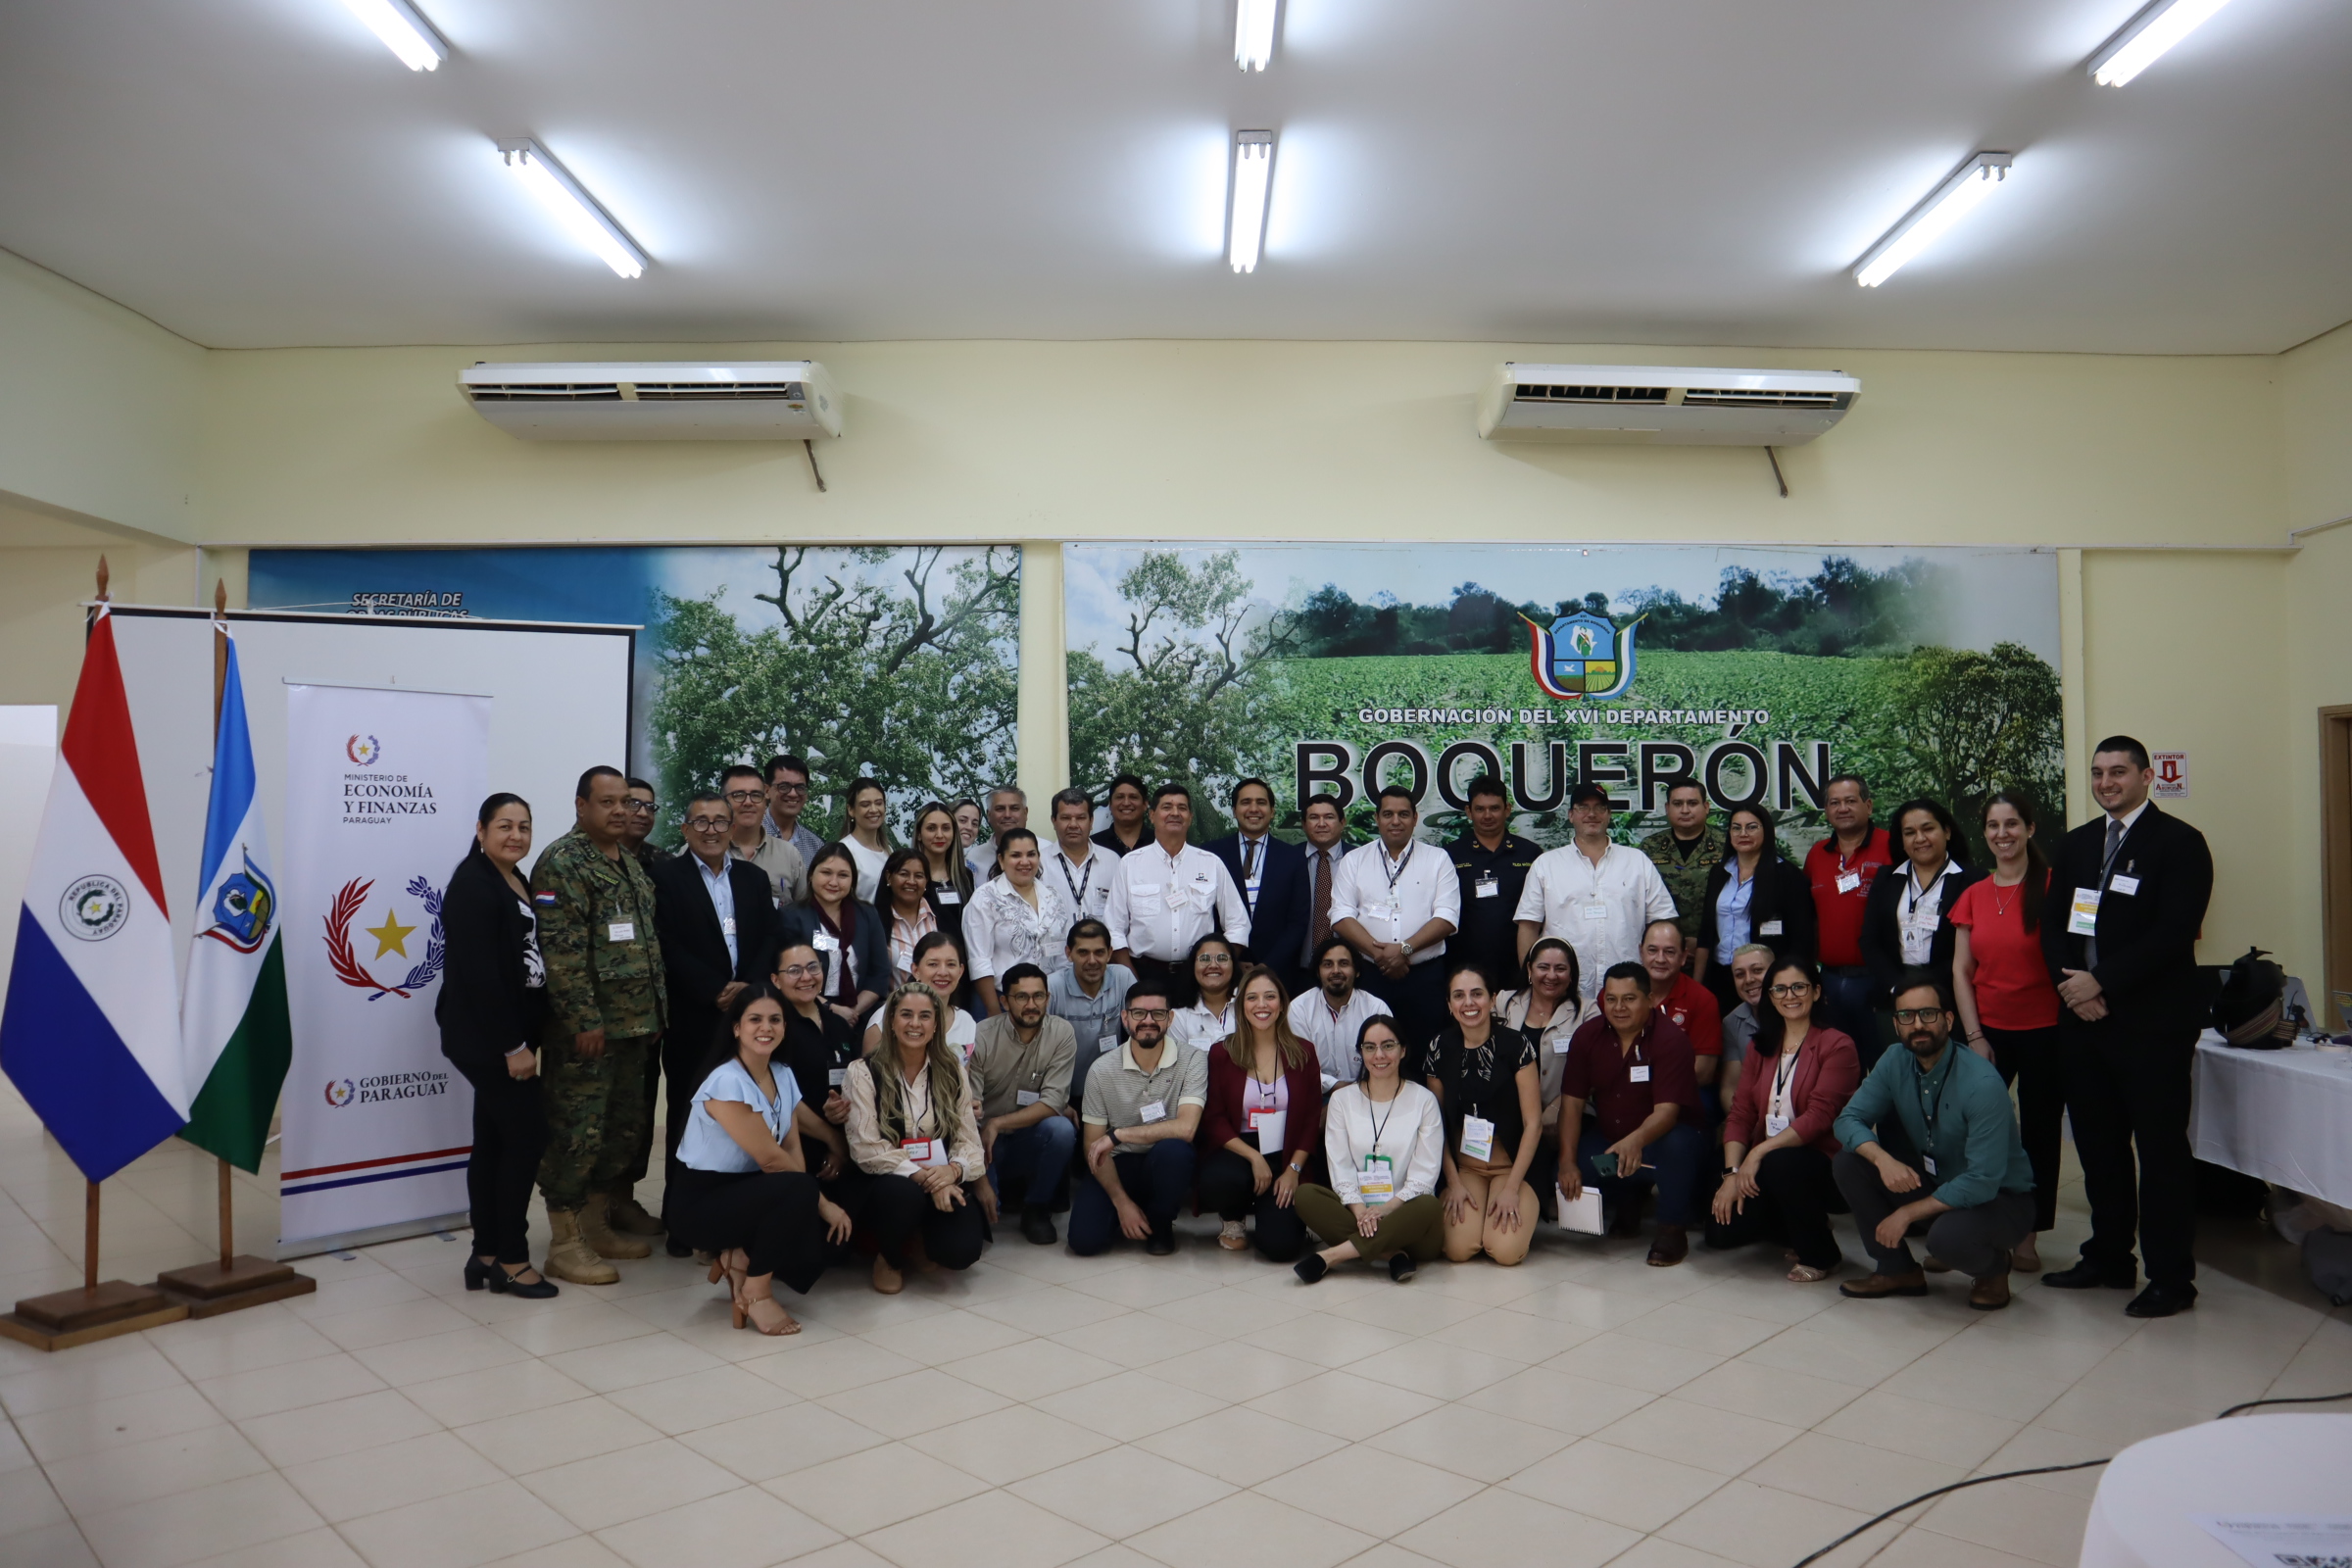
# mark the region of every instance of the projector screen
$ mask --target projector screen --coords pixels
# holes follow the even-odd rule
[[[491,697],[489,788],[518,793],[534,809],[534,854],[571,827],[576,777],[591,764],[624,766],[631,717],[631,662],[636,627],[231,611],[227,617],[237,640],[266,830],[281,866],[285,853],[287,682],[391,688]],[[114,610],[118,646],[182,965],[191,934],[208,797],[213,741],[213,634],[208,612],[124,605]],[[455,803],[451,867],[463,852],[477,802]]]

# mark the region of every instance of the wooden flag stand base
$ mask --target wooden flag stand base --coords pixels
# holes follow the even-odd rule
[[[166,1297],[158,1289],[118,1280],[101,1283],[97,1280],[100,1199],[99,1184],[86,1184],[84,1286],[18,1301],[15,1311],[0,1315],[0,1335],[49,1352],[178,1321],[190,1315],[188,1307]]]
[[[274,1260],[234,1252],[230,1164],[224,1159],[218,1159],[220,1255],[217,1263],[198,1264],[161,1273],[153,1286],[163,1298],[177,1304],[191,1318],[201,1319],[316,1292],[318,1281]]]

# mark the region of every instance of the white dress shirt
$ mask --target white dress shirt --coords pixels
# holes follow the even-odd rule
[[[995,978],[1020,962],[1034,963],[1049,975],[1067,965],[1066,935],[1075,917],[1071,906],[1059,890],[1042,876],[1032,880],[1031,890],[1038,899],[1034,908],[1006,877],[999,875],[976,888],[966,907],[962,930],[968,954],[970,979]]]
[[[1391,859],[1385,843],[1377,840],[1349,852],[1340,862],[1334,880],[1329,916],[1335,928],[1343,919],[1356,919],[1375,941],[1401,943],[1411,938],[1434,918],[1457,929],[1460,916],[1460,887],[1450,855],[1437,845],[1416,841],[1408,844],[1402,857]],[[1411,954],[1412,964],[1436,961],[1446,953],[1446,943],[1442,939]]]
[[[698,856],[693,856],[697,869],[716,914],[732,969],[739,965],[738,929],[731,875],[731,858],[722,857],[719,868],[715,872]]]
[[[1224,938],[1237,946],[1246,946],[1250,938],[1250,914],[1232,878],[1217,856],[1188,844],[1171,857],[1155,840],[1117,859],[1103,917],[1114,949],[1174,964],[1186,960],[1196,943],[1221,919]],[[1450,860],[1446,861],[1450,881]]]
[[[1895,899],[1898,936],[1904,963],[1911,965],[1930,964],[1949,876],[1959,867],[1948,858],[1921,891],[1916,865],[1907,860],[1900,866],[1901,885]]]
[[[1610,843],[1597,866],[1573,843],[1544,853],[1532,864],[1514,919],[1541,923],[1540,937],[1555,937],[1567,943],[1579,956],[1580,992],[1587,1001],[1597,997],[1605,968],[1618,962],[1639,961],[1642,932],[1650,920],[1675,918],[1678,906],[1654,864],[1644,853],[1627,846]]]
[[[1087,918],[1103,919],[1111,884],[1119,858],[1089,841],[1085,858],[1072,860],[1056,839],[1046,851],[1039,881],[1051,880],[1057,891],[1063,894],[1076,910],[1075,919]]]
[[[1262,886],[1268,850],[1273,838],[1271,832],[1254,838],[1244,832],[1237,832],[1237,856],[1244,869],[1241,885],[1245,903],[1253,914],[1259,891]]]
[[[1305,935],[1298,960],[1300,966],[1311,970],[1315,963],[1313,922],[1315,886],[1319,858],[1328,856],[1330,863],[1329,876],[1330,884],[1336,894],[1340,863],[1348,852],[1343,843],[1320,849],[1311,843],[1301,846],[1303,857],[1303,893],[1307,916],[1301,923]]]
[[[1230,998],[1222,1009],[1213,1011],[1201,1003],[1174,1011],[1169,1027],[1169,1038],[1206,1052],[1234,1033],[1237,1024],[1237,1004]]]
[[[1327,995],[1318,987],[1292,1000],[1287,1015],[1294,1034],[1314,1047],[1326,1092],[1337,1083],[1352,1082],[1360,1065],[1355,1044],[1364,1021],[1374,1016],[1393,1016],[1393,1010],[1385,1001],[1358,987],[1338,1013],[1332,1012]]]

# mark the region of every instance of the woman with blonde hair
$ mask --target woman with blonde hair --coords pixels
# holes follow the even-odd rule
[[[1220,1247],[1237,1252],[1250,1245],[1247,1219],[1255,1212],[1255,1249],[1267,1261],[1292,1262],[1305,1246],[1306,1226],[1293,1202],[1320,1128],[1320,1070],[1315,1051],[1292,1031],[1287,1016],[1289,1000],[1272,969],[1258,964],[1247,970],[1240,989],[1236,1028],[1208,1050],[1207,1096],[1197,1140],[1200,1156],[1196,1189],[1200,1205],[1221,1215]]]
[[[883,1035],[875,1050],[847,1068],[848,1139],[856,1171],[845,1202],[858,1230],[874,1235],[879,1247],[873,1269],[873,1287],[883,1294],[898,1294],[912,1248],[929,1266],[965,1269],[979,1258],[984,1240],[981,1210],[969,1188],[984,1178],[985,1162],[972,1107],[975,1097],[961,1056],[946,1038],[947,1003],[931,986],[912,980],[893,989],[880,1009]]]

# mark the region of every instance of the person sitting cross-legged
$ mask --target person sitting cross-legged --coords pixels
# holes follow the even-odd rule
[[[1193,1142],[1206,1100],[1207,1054],[1169,1039],[1170,1001],[1166,982],[1147,975],[1130,988],[1123,1016],[1128,1042],[1094,1064],[1085,1081],[1081,1140],[1084,1171],[1074,1175],[1068,1240],[1073,1253],[1090,1256],[1108,1250],[1120,1236],[1143,1243],[1148,1253],[1162,1256],[1175,1250],[1173,1221],[1193,1189],[1196,1167]]]
[[[1361,1064],[1357,1079],[1334,1092],[1326,1111],[1325,1150],[1333,1186],[1302,1185],[1297,1195],[1297,1210],[1326,1247],[1299,1258],[1293,1267],[1304,1283],[1318,1282],[1332,1265],[1359,1257],[1371,1262],[1386,1261],[1392,1279],[1401,1283],[1442,1250],[1445,1214],[1436,1188],[1443,1171],[1444,1112],[1434,1093],[1401,1077],[1405,1050],[1393,1018],[1383,1014],[1366,1018],[1359,1027],[1356,1049]]]
[[[1951,1044],[1953,1005],[1944,981],[1931,970],[1905,970],[1894,987],[1894,1023],[1903,1049],[1886,1051],[1835,1121],[1835,1135],[1843,1148],[1832,1166],[1877,1270],[1866,1280],[1842,1284],[1841,1295],[1857,1298],[1927,1295],[1925,1276],[1906,1239],[1924,1224],[1930,1253],[1973,1279],[1969,1304],[1984,1311],[2009,1304],[2012,1250],[2034,1231],[2034,1180],[2006,1087],[1993,1063]],[[1916,1167],[1889,1154],[1879,1139],[1898,1125],[1921,1153]]]

